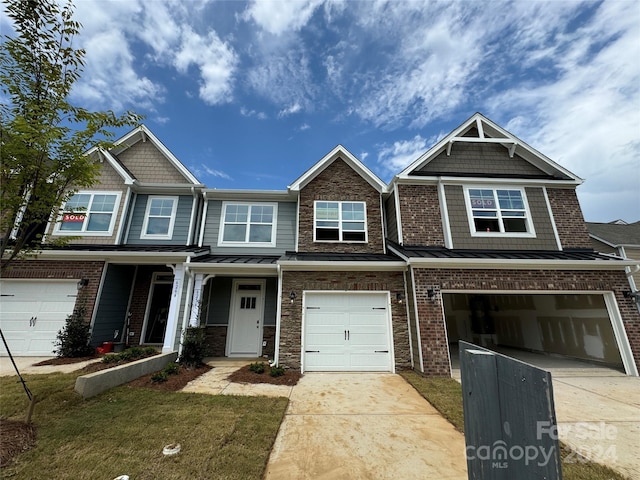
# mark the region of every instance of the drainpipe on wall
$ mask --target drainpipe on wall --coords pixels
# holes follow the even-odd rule
[[[277,263],[278,281],[277,299],[276,312],[276,326],[274,352],[274,357],[273,364],[278,366],[279,360],[280,333],[281,321],[281,313],[282,291],[282,272],[281,265]]]

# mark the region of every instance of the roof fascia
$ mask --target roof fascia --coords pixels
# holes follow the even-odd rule
[[[204,263],[195,263],[193,262],[188,265],[191,272],[198,273],[206,273],[220,275],[237,275],[241,276],[258,275],[277,276],[277,264],[255,265],[257,264]]]
[[[176,253],[151,252],[103,251],[70,251],[52,250],[50,251],[41,251],[34,255],[35,259],[70,260],[103,260],[112,263],[144,263],[148,264],[159,263],[181,263],[199,256],[206,253],[189,252],[180,254]]]
[[[135,143],[140,140],[146,141],[148,138],[153,144],[178,171],[192,184],[197,185],[201,185],[201,183],[175,156],[151,131],[146,125],[142,124],[113,143],[117,148],[113,149],[119,153],[131,147],[125,143],[140,135],[141,139],[137,139]]]
[[[204,185],[182,184],[173,184],[151,183],[140,183],[136,180],[133,189],[136,193],[155,194],[174,194],[178,193],[192,194],[194,189],[199,193],[204,187]]]
[[[439,258],[415,258],[413,257],[408,259],[408,264],[413,267],[426,268],[452,268],[459,269],[463,268],[468,269],[514,269],[518,270],[525,269],[562,270],[623,270],[627,267],[640,265],[639,261],[633,261],[621,260],[617,261],[595,260],[576,261],[572,260],[526,260],[516,259],[512,260],[498,259],[461,259]]]
[[[346,149],[343,145],[338,145],[305,172],[287,188],[292,191],[298,191],[302,189],[330,165],[339,157],[349,165],[353,169],[375,189],[380,193],[386,192],[387,185],[380,179],[365,165]]]
[[[569,177],[571,181],[579,185],[585,181],[579,177],[530,146],[480,113],[476,113],[445,137],[396,176],[400,178],[409,178],[409,174],[414,170],[421,168],[437,155],[444,151],[452,140],[471,127],[478,124],[482,125],[482,129],[490,133],[502,135],[507,143],[511,143],[516,146],[515,151],[526,160],[530,162],[535,166],[548,173],[549,167],[554,170],[558,171]],[[494,143],[500,143],[498,138],[489,140]]]
[[[594,234],[589,233],[589,236],[594,239],[601,242],[614,248],[623,247],[636,248],[640,248],[640,244],[627,244],[625,243],[615,244],[600,237]]]
[[[278,262],[283,271],[403,271],[407,269],[407,264],[403,261],[385,261],[381,262],[371,261],[309,261],[287,260],[282,260]]]
[[[392,182],[392,185],[401,184],[410,184],[414,185],[421,184],[436,184],[440,183],[454,185],[483,184],[505,184],[509,185],[520,184],[532,186],[547,186],[555,188],[574,188],[581,183],[573,180],[552,180],[530,179],[508,178],[482,177],[466,177],[444,176],[427,176],[421,177],[407,176],[405,177],[395,177]]]
[[[205,198],[209,199],[226,200],[244,200],[255,201],[259,200],[278,201],[296,201],[298,193],[285,190],[232,190],[209,189],[204,190]]]

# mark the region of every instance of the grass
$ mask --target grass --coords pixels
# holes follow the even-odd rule
[[[43,478],[70,479],[113,478],[125,474],[137,480],[198,478],[217,479],[261,479],[288,402],[285,398],[217,396],[175,392],[165,392],[124,386],[116,388],[85,401],[72,390],[77,374],[26,375],[29,388],[38,398],[33,418],[38,430],[37,448],[20,455],[12,465],[2,470],[2,478],[23,479]],[[0,382],[0,417],[23,420],[27,410],[28,400],[15,377],[1,377]],[[163,446],[179,442],[183,448],[177,456],[163,456]]]
[[[399,374],[408,382],[430,403],[459,431],[464,433],[464,424],[462,394],[461,384],[452,378],[426,378],[413,371],[404,371]],[[627,480],[626,477],[614,471],[608,467],[594,462],[566,463],[565,459],[570,453],[570,449],[560,441],[563,480]]]

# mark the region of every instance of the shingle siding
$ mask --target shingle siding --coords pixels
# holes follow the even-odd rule
[[[150,141],[139,141],[128,148],[118,155],[118,159],[130,170],[137,180],[144,183],[180,183],[184,184],[189,182],[164,156]]]

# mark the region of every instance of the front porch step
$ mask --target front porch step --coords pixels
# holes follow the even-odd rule
[[[256,358],[215,357],[208,357],[203,360],[207,365],[214,367],[241,367],[252,363],[259,362],[263,362],[268,363],[268,359],[260,357]]]

